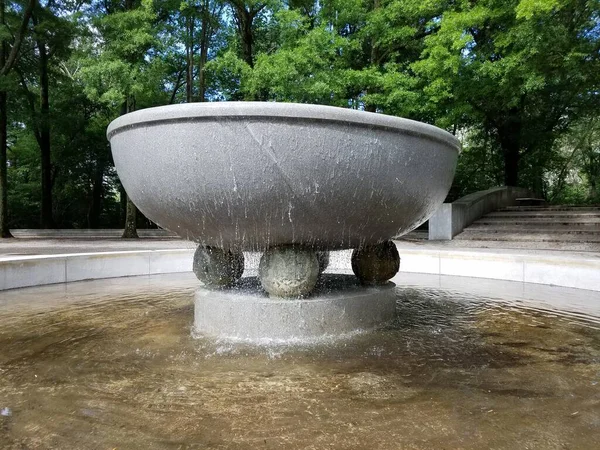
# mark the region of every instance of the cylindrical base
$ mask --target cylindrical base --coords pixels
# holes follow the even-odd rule
[[[244,279],[246,285],[239,290],[221,291],[213,291],[201,288],[195,292],[195,315],[194,326],[196,334],[209,336],[232,341],[243,341],[258,344],[281,343],[313,343],[345,337],[382,326],[390,322],[395,318],[396,308],[396,295],[393,283],[375,287],[361,286],[353,276],[345,275],[325,275],[323,281],[319,283],[312,297],[303,299],[286,299],[268,298],[260,289],[260,282],[254,277]]]

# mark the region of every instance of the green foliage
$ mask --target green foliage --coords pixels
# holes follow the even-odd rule
[[[494,148],[493,138],[487,130],[474,129],[463,137],[463,147],[461,155],[458,162],[456,173],[453,185],[449,195],[449,202],[474,192],[487,189],[491,187],[502,185],[502,158]]]
[[[521,0],[516,8],[517,18],[522,19],[520,18],[530,19],[535,16],[550,13],[559,9],[569,3],[562,0]]]
[[[243,100],[247,90],[246,85],[252,70],[249,65],[238,56],[236,52],[229,50],[217,58],[207,64],[207,70],[213,82],[218,93],[218,100]]]
[[[565,131],[569,123],[597,103],[598,59],[597,1],[584,2],[577,0],[558,2],[526,2],[498,0],[486,0],[478,3],[458,2],[443,13],[439,21],[439,30],[425,38],[425,47],[421,59],[411,65],[416,75],[425,81],[424,90],[429,109],[436,112],[436,122],[442,126],[453,124],[460,128],[481,125],[494,130],[498,140],[498,146],[505,159],[506,179],[518,180],[517,173],[509,173],[509,161],[523,161],[528,154],[550,151],[554,140]],[[530,14],[532,3],[547,5]]]
[[[10,162],[8,169],[9,207],[10,227],[15,228],[28,228],[39,223],[41,188],[39,181],[40,176],[39,159],[37,145],[33,136],[24,129],[15,129],[11,134],[10,139],[14,144],[9,147],[8,158]]]
[[[109,122],[126,110],[193,100],[253,100],[326,104],[400,116],[432,123],[458,135],[464,143],[450,199],[511,181],[533,188],[553,202],[600,202],[600,101],[600,0],[418,0],[112,0],[91,2],[64,2],[39,5],[36,25],[29,23],[15,70],[0,79],[0,88],[9,91],[9,198],[11,227],[34,227],[39,224],[41,166],[36,131],[40,125],[37,39],[44,42],[49,52],[50,115],[55,223],[60,227],[122,226],[121,189],[104,133]],[[24,2],[7,2],[6,27],[0,26],[0,36],[11,42],[20,19]],[[253,20],[243,33],[242,10]]]
[[[549,199],[555,203],[568,203],[572,204],[583,203],[600,204],[600,119],[596,115],[589,117],[585,117],[573,124],[569,130],[556,144],[556,151],[558,166],[554,171],[549,171]]]
[[[146,58],[148,52],[157,42],[153,27],[155,17],[150,0],[144,0],[140,7],[94,18],[93,23],[97,29],[97,33],[87,44],[88,57],[82,61],[83,66],[81,72],[82,81],[85,87],[85,93],[92,99],[113,107],[118,107],[131,96],[136,98],[143,97],[156,79],[157,70],[153,63]],[[98,47],[98,39],[103,43],[102,47]],[[159,68],[162,63],[158,62]]]
[[[348,82],[348,70],[339,59],[338,54],[346,52],[350,44],[348,40],[332,33],[322,25],[284,42],[280,48],[271,54],[262,53],[258,56],[245,88],[248,97],[266,100],[306,103],[331,104],[341,106],[347,105],[346,89]]]

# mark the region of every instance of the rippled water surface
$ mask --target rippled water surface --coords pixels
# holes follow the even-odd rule
[[[600,294],[591,292],[530,287],[522,284],[422,277],[402,278],[398,293],[398,320],[393,326],[340,343],[310,348],[250,348],[191,338],[190,329],[193,318],[192,294],[197,285],[192,275],[173,275],[100,281],[0,292],[0,449],[174,449],[187,448],[276,449],[281,448],[406,449],[600,449]]]

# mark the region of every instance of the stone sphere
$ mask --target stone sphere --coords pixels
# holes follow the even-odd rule
[[[259,278],[264,289],[272,296],[286,298],[296,298],[308,295],[315,288],[319,273],[319,264],[316,253],[312,249],[294,246],[270,247],[261,258],[259,266]]]
[[[319,274],[322,274],[327,268],[329,264],[330,260],[330,255],[329,251],[317,251],[316,254],[319,266]]]
[[[351,258],[352,270],[362,283],[367,284],[382,284],[394,277],[399,270],[400,266],[400,258],[395,244],[391,241],[386,241],[382,243],[374,245],[368,245],[354,250]]]
[[[209,287],[224,287],[232,285],[242,276],[244,268],[244,257],[242,252],[221,249],[217,247],[203,246],[199,246],[195,252],[193,262],[193,271],[199,280]]]

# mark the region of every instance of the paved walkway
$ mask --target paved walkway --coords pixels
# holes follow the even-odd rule
[[[138,239],[102,238],[89,239],[75,238],[49,239],[15,238],[13,239],[0,240],[0,259],[6,259],[12,256],[104,252],[169,249],[195,249],[195,243],[186,240],[169,238],[142,238]],[[414,251],[419,249],[433,251],[437,250],[444,251],[493,252],[501,254],[580,257],[585,258],[600,259],[600,249],[591,248],[587,251],[570,249],[566,250],[555,250],[539,249],[535,243],[515,248],[497,247],[492,243],[486,241],[484,245],[474,246],[472,242],[458,241],[433,241],[419,240],[415,241],[400,240],[396,242],[402,257],[402,249]]]
[[[12,256],[31,255],[60,254],[125,251],[170,249],[195,249],[195,244],[185,240],[169,238],[147,238],[133,239],[107,238],[85,239],[68,238],[60,239],[45,239],[16,238],[0,240],[0,259]]]

